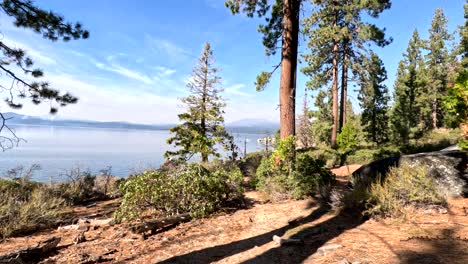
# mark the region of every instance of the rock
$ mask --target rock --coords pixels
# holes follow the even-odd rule
[[[59,226],[57,230],[78,230],[80,226],[77,224],[73,225],[61,226]]]
[[[302,245],[303,243],[304,242],[300,239],[285,239],[280,237],[276,235],[273,236],[273,241],[274,241],[281,246],[298,245]]]
[[[343,247],[342,245],[336,244],[331,244],[320,247],[317,251],[317,253],[322,256],[325,256],[329,253],[337,250]]]
[[[442,193],[452,197],[468,196],[468,152],[457,150],[451,151],[440,151],[408,155],[404,155],[399,157],[393,157],[375,161],[362,167],[353,173],[353,184],[356,186],[368,186],[377,179],[380,174],[384,178],[391,167],[397,167],[406,164],[412,167],[422,165],[426,166],[428,175],[435,180],[440,191]]]
[[[80,232],[73,240],[74,244],[78,244],[81,243],[86,242],[86,239],[84,233],[85,235],[85,231]]]

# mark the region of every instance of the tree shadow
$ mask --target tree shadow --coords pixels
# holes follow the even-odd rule
[[[464,238],[456,237],[454,229],[443,229],[443,237],[428,238],[430,237],[416,237],[407,243],[416,243],[429,248],[425,251],[417,250],[419,251],[407,250],[401,251],[397,253],[400,259],[400,263],[405,264],[420,263],[437,264],[454,263],[452,264],[461,263],[468,263],[468,239]]]
[[[284,246],[271,249],[261,255],[247,261],[244,263],[297,263],[302,261],[315,252],[323,244],[347,230],[356,227],[364,222],[358,211],[354,214],[350,214],[346,212],[343,212],[330,219],[316,225],[306,226],[289,238],[298,238],[304,240],[304,245],[296,246],[292,247]],[[220,260],[225,258],[271,242],[273,235],[282,236],[289,230],[315,221],[330,211],[328,205],[322,205],[306,217],[292,221],[287,225],[272,231],[253,237],[221,245],[206,248],[170,258],[158,263],[208,263]],[[290,254],[292,249],[295,254]]]

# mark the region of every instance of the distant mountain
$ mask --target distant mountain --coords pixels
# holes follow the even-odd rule
[[[4,113],[5,118],[8,118],[8,124],[13,125],[45,126],[62,127],[75,127],[98,128],[125,129],[161,130],[167,130],[176,125],[174,124],[162,124],[156,125],[138,124],[126,122],[105,122],[82,120],[73,120],[53,118],[45,118],[34,116],[23,115],[11,112]],[[227,130],[233,133],[253,133],[258,134],[269,133],[273,133],[279,128],[279,124],[270,121],[257,119],[246,119],[226,124]]]
[[[5,118],[11,118],[8,120],[8,124],[13,125],[20,125],[43,126],[66,127],[78,127],[101,128],[124,129],[134,129],[157,130],[167,130],[175,125],[171,124],[151,125],[141,124],[137,124],[125,122],[101,122],[97,121],[77,120],[58,119],[44,118],[32,116],[23,115],[9,112],[4,114]]]
[[[230,131],[234,132],[241,131],[244,133],[259,133],[261,134],[266,133],[270,134],[274,133],[278,128],[279,130],[279,123],[266,120],[262,119],[243,119],[237,121],[226,124],[226,128]]]

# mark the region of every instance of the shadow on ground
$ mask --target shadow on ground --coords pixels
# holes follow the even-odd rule
[[[428,248],[422,251],[406,250],[397,253],[402,264],[424,263],[431,264],[443,264],[447,263],[456,264],[468,263],[468,239],[454,236],[455,232],[454,229],[443,229],[443,237],[435,237],[431,238],[427,237],[417,237],[405,242],[410,244],[413,243],[424,244]]]
[[[309,215],[303,218],[293,222],[283,227],[264,234],[222,245],[215,246],[191,252],[184,255],[176,256],[158,263],[208,263],[220,260],[225,258],[248,250],[257,246],[261,246],[272,241],[273,235],[282,236],[289,230],[304,225],[305,226],[289,238],[299,238],[303,240],[304,244],[299,246],[283,247],[279,247],[273,248],[243,263],[300,263],[308,257],[316,252],[318,248],[325,244],[328,241],[338,236],[345,231],[356,227],[364,222],[358,211],[355,215],[343,212],[327,220],[316,225],[307,225],[325,215],[330,209],[326,206],[321,206]]]

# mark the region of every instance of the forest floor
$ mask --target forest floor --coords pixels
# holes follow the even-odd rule
[[[79,234],[79,230],[61,228],[37,233],[26,237],[9,238],[0,243],[0,255],[22,247],[29,246],[52,237],[62,238],[57,250],[37,262],[44,263],[211,263],[376,263],[468,263],[468,198],[450,199],[448,210],[437,208],[415,210],[404,219],[365,220],[357,214],[331,212],[314,199],[302,200],[290,200],[278,203],[267,202],[258,192],[247,192],[246,196],[249,201],[249,208],[230,212],[220,213],[209,218],[194,220],[150,236],[145,239],[130,232],[125,225],[97,224],[84,233],[85,241],[76,244],[72,241]],[[120,200],[110,200],[88,207],[75,207],[75,214],[82,219],[108,219],[119,204]],[[345,185],[349,179],[346,175],[360,167],[356,165],[335,170],[340,184]],[[298,245],[282,246],[271,239],[275,235],[285,238],[301,239],[303,243]]]

